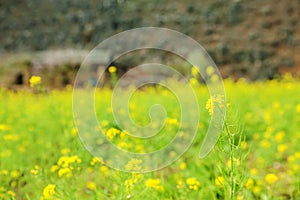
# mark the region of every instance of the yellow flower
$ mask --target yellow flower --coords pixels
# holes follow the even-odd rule
[[[211,82],[215,83],[219,81],[219,76],[217,74],[213,74],[210,79],[211,81]]]
[[[283,152],[287,150],[288,146],[289,145],[284,144],[280,144],[277,148],[278,152],[282,153]]]
[[[14,178],[15,178],[19,177],[20,173],[16,170],[13,170],[11,173],[11,177]]]
[[[63,149],[61,150],[61,154],[66,155],[70,153],[72,151],[68,148]]]
[[[78,132],[76,128],[74,126],[71,131],[71,133],[73,136],[77,136]]]
[[[101,165],[100,170],[105,176],[108,176],[109,174],[109,170],[107,166],[102,166]]]
[[[30,171],[31,174],[36,175],[38,174],[39,166],[37,165],[35,165],[33,170],[32,168]]]
[[[19,136],[15,134],[6,134],[8,135],[4,135],[3,138],[4,140],[9,141],[15,141],[19,140]]]
[[[218,176],[215,180],[215,185],[219,187],[223,187],[225,185],[225,181],[224,177],[220,176]]]
[[[30,87],[34,87],[41,84],[41,80],[42,81],[40,76],[32,76],[29,81],[30,83]]]
[[[295,160],[295,156],[291,155],[290,157],[289,155],[287,159],[288,163],[293,163]]]
[[[70,168],[63,168],[58,171],[58,176],[61,177],[64,175],[65,175],[69,178],[72,177],[72,172]]]
[[[101,120],[101,126],[103,127],[107,127],[105,126],[109,125],[109,121],[107,120],[103,120],[102,122]]]
[[[114,137],[115,136],[118,134],[120,134],[121,131],[115,128],[111,128],[107,130],[105,134],[109,140],[112,140]]]
[[[231,167],[232,161],[233,163],[233,164],[237,166],[241,163],[240,162],[237,158],[233,158],[233,161],[230,160],[230,158],[227,162],[227,167]]]
[[[208,111],[210,115],[214,115],[213,114],[216,108],[223,108],[224,96],[222,95],[213,95],[215,96],[210,96],[212,97],[208,99],[206,103],[206,108]]]
[[[207,100],[206,104],[206,108],[208,111],[211,116],[213,113],[213,108],[214,110],[213,106],[213,102],[211,98]]]
[[[260,142],[260,146],[264,148],[270,148],[271,145],[269,141],[265,140],[263,140]]]
[[[252,168],[250,171],[250,174],[253,175],[257,175],[258,174],[258,170],[256,168]]]
[[[55,194],[55,187],[57,187],[53,184],[49,184],[44,188],[43,193],[43,198],[46,199],[51,199]]]
[[[210,76],[213,74],[214,74],[215,71],[213,66],[208,66],[206,69],[206,74]]]
[[[7,190],[7,194],[12,197],[15,197],[16,195],[17,194],[13,191],[9,190],[8,192]]]
[[[179,167],[181,170],[185,170],[186,168],[186,163],[184,162],[182,162]]]
[[[274,184],[278,179],[278,178],[275,174],[271,173],[267,174],[265,177],[265,181],[269,184]]]
[[[2,175],[8,175],[8,170],[1,170],[0,173]]]
[[[115,73],[117,70],[118,69],[114,66],[110,66],[108,69],[109,73]]]
[[[261,190],[262,189],[258,186],[254,186],[252,190],[254,194],[259,194]]]
[[[275,136],[275,139],[278,143],[281,142],[285,134],[283,131],[278,132]]]
[[[240,143],[240,145],[241,149],[245,150],[247,147],[247,142],[243,141]]]
[[[192,177],[190,179],[189,177],[186,181],[186,182],[190,189],[194,190],[198,190],[198,189],[200,185],[200,183],[196,178]]]
[[[91,182],[88,182],[86,186],[89,190],[94,191],[96,191],[96,184],[95,183],[90,181]]]
[[[163,186],[161,186],[161,182],[160,179],[150,179],[152,178],[146,180],[148,181],[145,182],[145,186],[149,188],[152,188],[159,191],[163,191]]]
[[[191,78],[189,81],[189,82],[191,85],[195,85],[198,84],[198,80],[195,78]]]
[[[98,157],[93,157],[90,163],[91,166],[93,166],[98,163],[104,164],[103,163],[103,162],[102,158]]]
[[[246,183],[245,186],[248,190],[249,189],[253,187],[254,185],[254,180],[250,178],[249,178]]]
[[[8,126],[4,124],[0,124],[0,131],[2,131],[9,130],[9,126]]]
[[[296,112],[299,113],[300,113],[300,104],[297,104],[296,108]]]
[[[199,75],[199,71],[197,66],[193,66],[191,70],[191,72],[194,77],[198,77]]]
[[[134,171],[139,171],[141,168],[140,164],[142,163],[142,160],[136,159],[132,159],[126,164],[125,169],[129,171],[133,170]]]
[[[57,165],[53,165],[50,170],[52,172],[53,172],[57,171],[59,167]]]
[[[183,188],[183,183],[185,183],[181,180],[180,180],[175,181],[177,182],[177,186],[176,186],[178,189]]]

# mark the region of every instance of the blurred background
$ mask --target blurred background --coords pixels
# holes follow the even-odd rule
[[[184,33],[198,41],[207,51],[216,63],[223,77],[235,79],[244,78],[249,81],[273,79],[280,75],[288,72],[297,75],[300,71],[300,0],[290,0],[286,1],[278,0],[205,0],[199,1],[189,0],[181,1],[159,0],[92,0],[88,1],[80,0],[48,0],[44,1],[36,0],[0,0],[0,86],[15,89],[27,87],[29,78],[33,75],[42,76],[44,84],[48,87],[57,88],[72,84],[82,61],[89,51],[106,38],[123,31],[134,28],[148,26],[165,27]],[[145,54],[139,56],[127,57],[121,61],[112,63],[118,67],[118,73],[123,73],[127,69],[137,65],[142,61]],[[99,60],[99,65],[104,65],[110,58],[109,52],[103,52],[103,61]],[[161,59],[165,59],[165,54],[161,54]]]

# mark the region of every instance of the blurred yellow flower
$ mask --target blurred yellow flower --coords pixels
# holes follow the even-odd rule
[[[4,124],[0,124],[0,131],[2,131],[9,130],[9,126],[8,126]]]
[[[198,80],[195,78],[190,78],[189,82],[191,85],[195,85],[198,84]]]
[[[263,141],[259,141],[261,142],[259,143],[261,147],[266,148],[270,148],[271,144],[268,140],[261,140]]]
[[[227,162],[227,167],[231,167],[232,162],[233,162],[233,164],[237,166],[240,165],[240,161],[236,158],[232,158],[234,159],[231,161],[230,158]]]
[[[35,165],[33,170],[32,168],[30,171],[31,174],[36,175],[37,175],[39,170],[39,166],[37,165]]]
[[[50,170],[52,172],[53,172],[57,171],[59,167],[57,165],[53,165]]]
[[[198,77],[199,75],[199,71],[197,66],[193,66],[191,70],[191,72],[194,77]]]
[[[29,81],[30,85],[30,87],[34,87],[38,85],[40,85],[42,80],[40,76],[32,76]]]
[[[252,190],[254,194],[259,194],[261,190],[262,189],[258,186],[254,186]]]
[[[44,188],[43,193],[43,199],[47,200],[53,198],[53,197],[55,194],[55,187],[57,187],[53,184],[49,184]]]
[[[16,193],[14,191],[10,190],[6,192],[8,193],[7,194],[12,197],[15,197],[16,195]]]
[[[91,182],[88,182],[86,186],[89,190],[94,191],[96,191],[96,186],[95,182],[89,181]]]
[[[281,142],[285,134],[283,131],[278,132],[275,136],[275,139],[278,143]]]
[[[299,113],[300,113],[300,104],[297,104],[296,108],[296,112]]]
[[[110,66],[108,69],[109,73],[115,73],[117,70],[116,66]]]
[[[189,187],[189,189],[196,190],[198,190],[200,185],[200,183],[196,178],[192,177],[190,179],[189,177],[186,181],[186,182]]]
[[[218,176],[215,180],[215,185],[219,187],[223,187],[225,184],[225,180],[223,176]]]
[[[246,183],[245,186],[248,190],[249,189],[253,187],[254,185],[254,180],[250,178],[249,178]]]
[[[61,152],[62,155],[66,155],[70,153],[72,151],[68,148],[64,148],[66,149],[62,149]]]
[[[102,166],[101,165],[100,170],[105,176],[108,176],[109,174],[109,168],[106,166]]]
[[[289,155],[287,159],[288,163],[293,163],[295,160],[295,156],[291,155],[290,157]]]
[[[246,149],[248,145],[247,146],[247,142],[243,141],[240,143],[240,145],[241,149],[245,150]]]
[[[145,183],[145,186],[149,188],[152,188],[159,191],[163,191],[164,190],[162,185],[161,187],[161,183],[160,179],[153,179],[149,178],[151,179],[147,179]]]
[[[0,175],[8,175],[8,170],[1,170],[0,173]]]
[[[70,168],[61,168],[63,169],[59,169],[58,174],[59,177],[63,177],[61,176],[65,175],[69,178],[72,177],[72,172]]]
[[[252,168],[251,170],[250,168],[250,174],[253,175],[257,175],[258,174],[258,170],[256,168]]]
[[[223,106],[224,99],[224,95],[213,95],[215,96],[210,96],[212,97],[208,99],[206,103],[206,108],[208,111],[210,115],[214,115],[213,114],[216,108],[223,108],[224,104]]]
[[[12,170],[14,171],[11,171],[11,176],[12,178],[16,178],[19,177],[20,173],[16,170]]]
[[[126,164],[125,169],[129,171],[133,170],[134,171],[138,171],[142,168],[141,167],[142,160],[136,159],[132,159]]]
[[[187,163],[183,162],[179,164],[181,165],[178,167],[182,170],[185,170],[186,168],[186,164]]]
[[[278,152],[282,153],[283,152],[287,150],[288,149],[288,145],[286,144],[280,144],[277,148]]]
[[[206,69],[206,74],[210,76],[213,74],[214,74],[215,70],[213,66],[208,66]]]
[[[278,179],[278,178],[275,174],[271,173],[267,174],[265,177],[265,181],[269,184],[274,184]]]
[[[71,131],[71,133],[73,136],[77,136],[78,133],[77,128],[73,127]]]

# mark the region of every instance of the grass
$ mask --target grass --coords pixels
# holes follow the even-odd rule
[[[0,96],[0,199],[73,199],[216,199],[300,199],[300,142],[300,104],[299,95],[300,81],[287,76],[283,79],[263,82],[247,83],[242,80],[236,83],[229,80],[225,80],[227,100],[230,105],[227,114],[226,125],[215,149],[204,159],[199,159],[199,152],[202,140],[209,124],[210,116],[205,106],[209,96],[205,87],[201,85],[195,85],[199,101],[200,115],[198,134],[193,144],[183,156],[171,165],[158,171],[143,174],[122,172],[108,167],[88,153],[81,142],[73,122],[72,103],[72,90],[68,88],[62,91],[52,91],[47,94],[35,94],[23,91],[16,92],[0,89]],[[127,150],[145,152],[164,146],[170,139],[160,140],[169,133],[171,138],[173,132],[178,129],[178,103],[174,97],[162,88],[145,88],[134,95],[130,106],[132,118],[138,123],[142,125],[149,123],[149,116],[145,114],[153,102],[159,102],[165,107],[169,121],[168,126],[160,132],[160,137],[153,140],[150,146],[130,139],[121,137],[122,132],[113,120],[110,110],[106,106],[111,93],[109,89],[99,90],[97,94],[102,98],[96,98],[97,116],[106,133],[111,132],[111,140],[117,145],[121,146]],[[139,167],[140,163],[135,160],[130,167]]]

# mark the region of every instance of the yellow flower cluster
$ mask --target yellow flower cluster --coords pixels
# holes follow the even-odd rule
[[[98,163],[103,164],[104,163],[102,158],[98,157],[100,158],[96,157],[93,157],[91,161],[90,160],[90,165],[93,166],[97,164]]]
[[[190,177],[192,178],[188,178],[186,181],[187,185],[188,185],[189,189],[196,190],[198,190],[200,185],[200,182],[194,177]]]
[[[164,189],[162,185],[161,186],[161,182],[160,179],[153,179],[149,178],[151,179],[147,179],[145,183],[145,186],[149,188],[152,188],[158,191],[163,191]]]
[[[95,182],[89,181],[89,183],[88,181],[86,185],[87,189],[88,189],[92,191],[96,191],[96,186]]]
[[[224,103],[224,96],[222,95],[213,95],[215,96],[211,96],[211,98],[207,100],[206,104],[206,108],[208,111],[210,115],[214,115],[212,114],[216,111],[214,110],[218,108],[223,108],[223,104],[221,103]]]
[[[34,175],[37,175],[39,171],[39,166],[37,165],[35,165],[33,169],[30,170],[30,173]]]
[[[57,187],[53,184],[48,184],[43,190],[43,196],[39,199],[42,200],[52,200],[54,199],[55,191],[55,187]]]
[[[35,87],[41,84],[42,82],[42,80],[40,76],[32,76],[29,81],[30,85],[30,87]]]
[[[126,164],[125,169],[129,171],[137,171],[141,170],[141,166],[142,160],[136,159],[132,159]]]
[[[130,195],[130,194],[134,188],[134,187],[138,182],[140,180],[143,178],[143,174],[133,173],[132,172],[132,177],[126,180],[125,183],[125,188],[126,194]]]
[[[65,176],[69,178],[73,176],[72,172],[74,169],[74,164],[78,164],[82,162],[80,158],[76,155],[74,156],[63,156],[58,160],[57,165],[53,165],[51,168],[51,172],[58,172],[58,176],[60,177]]]
[[[7,190],[3,187],[0,187],[0,199],[15,199],[16,194],[15,192],[11,190]]]
[[[115,128],[112,128],[108,129],[105,133],[105,134],[109,140],[112,140],[115,136],[119,134],[121,138],[125,136],[125,133]]]

